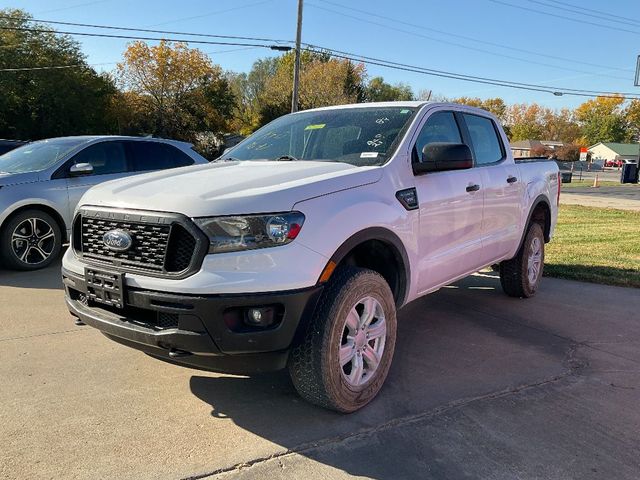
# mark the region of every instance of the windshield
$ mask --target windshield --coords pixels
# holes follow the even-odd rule
[[[404,107],[361,107],[305,112],[280,117],[259,130],[222,156],[223,159],[244,160],[259,160],[264,159],[332,161],[347,163],[358,166],[383,165],[393,153],[399,140],[399,135],[409,123],[417,109]]]
[[[39,171],[43,170],[55,164],[63,156],[77,146],[87,141],[87,139],[77,138],[75,139],[60,139],[44,140],[31,143],[15,149],[5,154],[0,156],[0,172],[11,173],[23,173]]]

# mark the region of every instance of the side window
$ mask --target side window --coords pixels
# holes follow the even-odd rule
[[[157,142],[135,141],[130,141],[129,146],[132,157],[133,169],[136,171],[146,171],[172,168],[182,166],[190,165],[194,163],[193,159],[176,148],[172,146]]]
[[[86,148],[73,157],[73,163],[88,163],[92,165],[94,170],[94,175],[114,174],[128,171],[127,160],[123,143],[116,141],[104,141],[90,146]]]
[[[494,163],[503,159],[504,155],[504,151],[493,121],[488,118],[464,113],[464,117],[471,139],[475,156],[476,165],[484,165]]]
[[[463,143],[459,128],[453,112],[447,111],[445,112],[437,112],[430,116],[420,132],[415,145],[415,154],[418,160],[422,162],[422,151],[425,145],[436,142],[457,143]]]
[[[180,167],[192,165],[196,162],[191,157],[179,149],[171,145],[163,144],[162,147],[170,152],[172,160],[172,167]]]

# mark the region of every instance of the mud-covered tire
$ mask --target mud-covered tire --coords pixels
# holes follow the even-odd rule
[[[40,210],[33,209],[23,211],[12,217],[5,223],[0,233],[0,259],[5,267],[16,270],[35,270],[47,267],[59,256],[62,245],[62,232],[56,220],[50,215]]]
[[[502,287],[504,291],[508,296],[521,298],[528,298],[533,296],[537,291],[543,274],[544,260],[544,233],[541,225],[537,223],[531,223],[528,228],[524,241],[517,255],[512,259],[500,263],[500,278]]]
[[[293,348],[289,360],[288,368],[295,388],[302,397],[311,403],[339,412],[348,413],[360,409],[372,400],[380,390],[387,376],[394,352],[397,327],[395,302],[389,286],[382,276],[371,270],[348,266],[337,269],[326,286],[311,320],[308,324],[300,342]],[[342,365],[345,352],[349,346],[356,352],[348,364]],[[355,336],[350,335],[358,311],[362,322]],[[365,303],[374,306],[370,309],[376,312],[368,325]],[[361,384],[354,385],[358,376],[362,369]],[[379,342],[384,342],[379,357],[375,350],[381,347]],[[370,368],[369,358],[374,359],[371,363],[376,368]],[[380,331],[383,323],[385,328],[384,335]],[[371,376],[367,377],[367,369],[371,370]]]

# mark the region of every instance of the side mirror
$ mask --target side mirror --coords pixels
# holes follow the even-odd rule
[[[94,170],[92,165],[88,163],[78,163],[71,166],[69,170],[69,175],[73,177],[85,176],[93,174]]]
[[[470,148],[465,144],[434,142],[424,146],[422,151],[423,161],[418,163],[413,163],[413,171],[415,175],[418,175],[430,172],[446,171],[451,170],[469,169],[473,167],[473,158]]]

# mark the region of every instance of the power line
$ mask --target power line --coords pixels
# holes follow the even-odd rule
[[[636,35],[640,35],[640,31],[635,31],[618,27],[607,25],[586,20],[580,19],[543,11],[538,9],[535,9],[513,4],[499,0],[488,0],[491,2],[502,5],[527,11],[545,15],[566,20],[584,25],[586,24],[620,32],[630,33]]]
[[[193,16],[179,18],[151,25],[149,26],[158,26],[190,20],[202,18],[209,16],[220,14],[247,8],[271,2],[272,0],[263,0],[256,2],[252,3],[238,6],[228,9],[205,13]]]
[[[622,19],[606,18],[602,17],[608,15],[604,12],[598,12],[598,14],[588,13],[586,9],[580,7],[572,8],[568,8],[561,6],[548,3],[537,0],[528,0],[529,2],[543,6],[548,8],[552,8],[589,17],[600,19],[608,22],[619,23],[632,26],[638,27],[640,24],[640,22],[636,21],[629,21],[629,19],[624,19],[624,17],[617,17]]]
[[[258,44],[231,42],[212,41],[185,39],[149,37],[143,36],[124,35],[87,32],[55,31],[39,28],[17,27],[0,26],[0,30],[25,31],[36,33],[54,33],[75,36],[82,36],[119,39],[132,40],[159,41],[165,41],[214,45],[240,46],[245,47],[261,47],[276,50],[290,49],[291,47],[278,45]]]
[[[395,23],[401,24],[422,30],[427,30],[441,35],[445,35],[500,48],[556,60],[600,68],[605,68],[613,70],[617,70],[627,72],[633,72],[633,70],[625,68],[606,66],[563,57],[529,50],[501,44],[473,37],[467,36],[412,23],[396,18],[385,16],[343,5],[339,3],[328,0],[317,0],[323,3],[328,4],[345,9]],[[406,32],[414,34],[416,32]],[[334,11],[334,13],[343,13]],[[493,54],[495,52],[487,52]]]
[[[317,53],[325,52],[335,57],[375,65],[434,76],[471,82],[476,83],[487,84],[527,90],[539,91],[556,95],[571,95],[593,97],[598,96],[613,97],[617,98],[622,96],[630,98],[635,98],[640,94],[627,92],[616,92],[567,88],[544,85],[525,83],[471,75],[432,69],[361,55],[309,44],[304,44],[308,46],[305,50]]]
[[[597,10],[578,5],[573,4],[556,0],[548,0],[549,2],[561,5],[582,9],[582,10],[591,12],[596,13],[600,15],[607,16],[624,20],[630,20],[639,24],[640,24],[640,20],[622,16],[617,15],[599,10]]]
[[[549,93],[556,95],[570,95],[590,97],[598,96],[638,98],[636,93],[623,93],[565,88],[516,82],[444,71],[395,62],[327,48],[306,43],[305,50],[313,52],[326,51],[335,57],[400,70],[476,83]],[[238,46],[245,47],[267,48],[280,51],[287,51],[292,49],[288,46],[257,44],[166,38],[159,38],[105,34],[84,32],[70,32],[58,31],[59,34],[77,35],[93,37],[137,40],[166,41],[205,44]],[[0,27],[0,30],[14,30],[51,33],[51,30],[20,27]],[[55,67],[32,67],[41,70],[55,68]],[[72,66],[60,66],[64,68],[72,68]]]
[[[330,12],[350,18],[354,19],[358,21],[375,25],[392,30],[437,42],[455,46],[461,48],[484,53],[527,63],[528,64],[535,64],[547,67],[590,75],[595,75],[622,80],[627,80],[629,79],[613,75],[597,73],[537,61],[516,56],[508,55],[480,48],[461,44],[403,29],[377,22],[334,10],[311,3],[308,4],[312,7]],[[610,68],[592,64],[590,65],[602,68]],[[348,7],[343,7],[351,10],[355,10]],[[480,43],[491,43],[489,42],[484,42],[480,41]],[[437,33],[446,33],[439,31]]]
[[[259,41],[279,43],[292,43],[291,41],[287,40],[253,37],[224,35],[212,34],[196,33],[176,31],[159,30],[140,28],[113,26],[114,25],[94,24],[80,23],[61,21],[57,21],[38,19],[30,19],[31,22],[38,22],[52,24],[90,28],[116,30],[163,34],[174,35],[192,36],[210,38],[221,38],[243,40]],[[14,17],[4,15],[0,15],[0,18],[13,19]]]
[[[95,1],[86,2],[79,4],[70,5],[70,6],[53,9],[48,10],[39,12],[37,13],[51,13],[60,11],[67,10],[80,7],[92,5],[100,3],[105,3],[111,0],[93,0]]]

